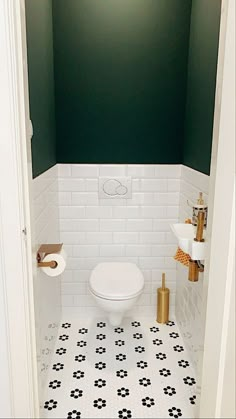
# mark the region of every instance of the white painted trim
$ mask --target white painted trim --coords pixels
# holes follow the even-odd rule
[[[235,0],[223,0],[218,68],[213,144],[210,184],[209,207],[208,239],[210,243],[209,256],[206,264],[204,298],[207,303],[205,338],[202,378],[202,390],[200,412],[200,418],[217,418],[224,417],[221,407],[224,396],[222,383],[225,376],[224,386],[229,386],[228,391],[230,392],[231,384],[224,374],[226,364],[225,349],[229,342],[228,338],[230,334],[229,307],[234,302],[230,300],[230,289],[232,289],[232,268],[235,256],[235,239],[233,231],[232,214],[234,210],[235,166],[235,37]],[[231,417],[235,417],[235,412],[230,412]],[[235,393],[231,396],[235,399]]]
[[[28,98],[25,85],[27,72],[23,63],[23,58],[25,54],[25,28],[21,14],[24,9],[24,0],[0,0],[0,49],[1,53],[0,76],[0,114],[1,118],[0,167],[0,189],[1,259],[2,267],[1,272],[0,293],[4,300],[6,340],[3,344],[8,348],[8,366],[1,364],[1,370],[6,367],[9,377],[8,406],[10,406],[10,414],[1,410],[1,417],[7,417],[28,418],[39,417],[39,408],[36,370],[37,372],[36,359],[34,310],[30,221],[30,209],[28,183],[27,156],[27,122]],[[23,232],[26,226],[27,232],[27,241]]]

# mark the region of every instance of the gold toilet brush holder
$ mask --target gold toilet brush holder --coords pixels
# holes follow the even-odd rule
[[[162,276],[162,287],[157,289],[157,322],[163,324],[168,322],[169,320],[169,297],[170,291],[169,289],[165,287],[165,273],[163,273]]]

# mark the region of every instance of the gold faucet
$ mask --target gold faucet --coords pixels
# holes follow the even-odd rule
[[[199,272],[203,272],[204,270],[204,265],[202,265],[200,261],[193,261],[191,258],[189,261],[189,273],[188,277],[189,281],[193,282],[197,282],[199,278]],[[205,216],[205,211],[200,211],[198,212],[198,216],[197,229],[196,236],[193,241],[199,242],[203,242],[205,241],[203,237],[204,226]]]

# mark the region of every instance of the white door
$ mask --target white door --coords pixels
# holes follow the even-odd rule
[[[28,418],[39,417],[38,410],[38,402],[35,327],[34,316],[32,267],[31,235],[29,181],[31,174],[30,152],[26,149],[30,139],[29,126],[28,87],[25,37],[24,0],[0,0],[0,7],[0,133],[0,276],[0,335],[1,339],[0,352],[0,390],[0,417]]]

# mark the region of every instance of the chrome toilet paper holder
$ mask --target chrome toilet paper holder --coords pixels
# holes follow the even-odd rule
[[[38,250],[37,253],[37,266],[40,267],[49,267],[53,269],[55,269],[57,266],[58,265],[56,261],[53,261],[43,262],[43,257],[44,257],[49,254],[56,253],[60,252],[62,248],[63,244],[61,243],[59,244],[42,244]]]

